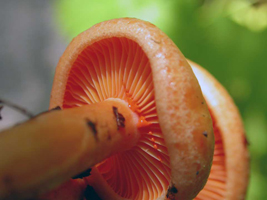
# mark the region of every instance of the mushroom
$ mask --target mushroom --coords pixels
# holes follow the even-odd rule
[[[51,97],[51,108],[59,105],[63,108],[68,108],[90,104],[111,99],[120,99],[127,103],[129,107],[138,117],[139,121],[137,125],[140,138],[128,151],[124,151],[106,159],[92,168],[91,177],[94,181],[87,180],[100,195],[104,199],[164,199],[167,195],[168,199],[192,199],[205,184],[209,171],[213,153],[213,133],[211,121],[205,102],[196,79],[184,57],[175,45],[165,34],[152,24],[140,20],[128,18],[124,19],[116,19],[98,24],[77,36],[68,47],[61,58],[57,67]],[[205,131],[210,137],[202,136]]]
[[[213,124],[215,137],[215,148],[212,167],[207,183],[202,191],[197,195],[196,200],[221,199],[232,200],[245,199],[248,184],[249,174],[249,155],[247,147],[248,142],[246,138],[244,129],[240,115],[237,108],[229,94],[219,82],[207,71],[192,61],[188,60],[200,84],[204,97],[205,98],[213,120]]]
[[[0,152],[8,152],[0,162],[0,197],[6,197],[11,194],[25,197],[34,191],[39,194],[54,188],[70,178],[92,167],[91,175],[78,182],[83,189],[85,184],[91,185],[101,198],[110,200],[129,199],[137,200],[142,199],[168,200],[181,199],[185,200],[194,198],[204,186],[209,174],[212,161],[214,146],[214,137],[211,117],[200,88],[191,68],[182,54],[172,41],[160,30],[152,24],[136,19],[125,18],[112,20],[100,23],[77,36],[69,45],[61,58],[57,67],[51,95],[50,108],[59,107],[63,109],[42,114],[25,123],[3,132],[0,137]],[[35,166],[33,170],[28,166]]]
[[[245,136],[241,118],[235,105],[228,93],[218,81],[207,71],[192,61],[188,60],[200,84],[205,99],[209,108],[213,121],[215,140],[215,148],[212,167],[207,183],[202,191],[197,196],[194,200],[223,199],[230,200],[245,199],[249,176],[249,155],[247,147],[248,143]],[[60,187],[57,192],[53,192],[52,195],[58,195],[51,199],[65,199],[66,195],[71,196],[75,199],[79,199],[75,197],[83,192],[73,189],[75,188],[79,188],[79,184],[73,182],[75,181],[70,181],[70,182]],[[208,136],[204,131],[204,136]]]

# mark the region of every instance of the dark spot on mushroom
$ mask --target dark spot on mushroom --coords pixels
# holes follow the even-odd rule
[[[81,179],[85,177],[87,177],[91,175],[90,172],[91,172],[91,168],[90,168],[85,171],[71,178],[74,179]]]
[[[109,133],[107,139],[110,140],[111,140],[111,135]]]
[[[101,199],[97,194],[93,188],[93,187],[88,185],[85,190],[84,192],[84,196],[85,200],[101,200]]]
[[[96,140],[98,139],[97,136],[97,132],[95,123],[94,123],[91,121],[87,119],[86,120],[87,126],[89,126],[93,132],[94,136]]]
[[[113,112],[115,116],[117,124],[117,129],[119,130],[120,127],[124,128],[125,126],[125,119],[123,115],[118,112],[118,108],[113,106]]]
[[[199,171],[197,171],[196,174],[197,176],[199,173]]]
[[[178,192],[177,187],[176,189],[173,185],[170,189],[169,187],[171,193],[175,193],[176,194]]]
[[[201,102],[201,104],[204,104],[204,102]]]
[[[207,131],[204,131],[202,134],[206,137],[208,137],[208,135]]]
[[[1,105],[0,108],[0,120],[2,120],[1,112],[3,108],[3,105]]]
[[[151,40],[157,44],[160,44],[162,42],[158,41],[157,41],[152,38],[150,38]]]
[[[178,193],[178,189],[173,185],[169,187],[167,192],[166,197],[170,200],[174,200],[175,198],[175,194]]]
[[[50,111],[61,110],[61,107],[59,106],[57,106],[51,109],[50,110]]]

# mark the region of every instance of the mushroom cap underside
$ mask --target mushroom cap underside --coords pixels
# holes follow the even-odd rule
[[[101,196],[110,191],[117,195],[114,199],[193,199],[203,187],[207,179],[210,170],[213,153],[214,138],[211,118],[197,81],[189,65],[183,55],[171,40],[160,30],[150,23],[135,19],[126,18],[112,20],[98,24],[77,36],[68,47],[61,58],[57,67],[51,95],[50,108],[58,106],[69,108],[104,101],[110,98],[119,98],[126,102],[131,109],[138,114],[139,118],[138,126],[141,136],[137,145],[130,150],[108,158],[94,167],[92,172],[104,179],[108,187],[100,187],[95,179],[95,189]]]

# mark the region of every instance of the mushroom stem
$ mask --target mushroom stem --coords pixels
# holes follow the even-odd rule
[[[79,107],[62,110],[56,110],[39,115],[24,123],[4,131],[0,133],[0,199],[10,197],[27,197],[31,194],[37,195],[53,188],[72,177],[93,166],[113,154],[130,149],[135,145],[139,138],[139,133],[137,129],[138,117],[128,106],[124,101],[115,99],[110,99],[102,102]]]

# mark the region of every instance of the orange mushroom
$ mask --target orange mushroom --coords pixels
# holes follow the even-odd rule
[[[93,166],[90,177],[77,181],[81,192],[86,184],[92,185],[101,198],[108,199],[159,199],[193,199],[204,186],[209,175],[214,149],[214,138],[211,118],[200,88],[191,68],[182,54],[172,41],[161,31],[150,23],[135,19],[124,18],[112,20],[98,24],[77,36],[68,47],[61,58],[57,67],[51,96],[50,109],[59,106],[64,110],[50,112],[39,116],[23,124],[3,132],[0,139],[0,152],[7,151],[12,143],[12,150],[0,162],[0,197],[5,197],[13,193],[25,197],[35,189],[37,194],[50,190],[69,178]],[[18,143],[13,142],[16,132]],[[1,143],[1,138],[9,144]],[[34,170],[30,170],[30,165],[34,166]],[[30,145],[29,140],[34,144]]]
[[[90,104],[109,99],[120,99],[127,103],[129,108],[138,116],[139,120],[137,125],[140,138],[137,143],[128,150],[110,157],[93,167],[90,178],[95,180],[90,183],[103,199],[157,199],[167,196],[171,199],[177,198],[192,199],[204,185],[208,175],[213,152],[213,134],[211,121],[208,111],[197,82],[185,58],[174,44],[165,34],[152,24],[140,20],[127,18],[108,21],[96,25],[77,36],[68,47],[61,58],[57,67],[51,97],[51,108],[59,105],[63,108],[68,108]],[[207,133],[210,137],[205,137],[202,133]]]
[[[200,84],[205,99],[206,99],[213,121],[215,140],[215,148],[211,172],[208,181],[206,185],[196,198],[196,200],[223,199],[230,200],[245,199],[249,176],[249,155],[247,147],[247,142],[241,118],[239,113],[232,99],[228,93],[218,81],[208,72],[192,61],[189,62]]]
[[[200,84],[204,96],[207,102],[207,104],[212,115],[215,138],[215,150],[211,172],[209,176],[208,181],[204,188],[197,196],[194,200],[207,200],[211,199],[213,200],[217,199],[219,200],[224,199],[228,200],[245,199],[249,176],[249,155],[247,147],[247,141],[245,136],[241,118],[233,101],[227,92],[219,82],[210,74],[204,69],[192,61],[188,60]],[[56,199],[63,197],[67,194],[75,199],[77,194],[81,195],[82,191],[73,190],[80,184],[76,184],[72,181],[60,187],[57,194]],[[64,190],[66,187],[69,191]]]

